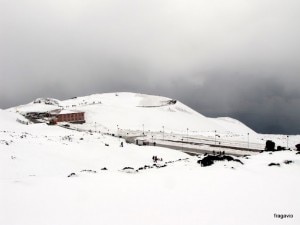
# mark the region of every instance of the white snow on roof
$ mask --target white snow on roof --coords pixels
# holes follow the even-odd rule
[[[61,110],[58,112],[54,112],[56,111],[50,112],[50,113],[54,115],[61,114],[69,114],[82,113],[82,111],[74,110]]]

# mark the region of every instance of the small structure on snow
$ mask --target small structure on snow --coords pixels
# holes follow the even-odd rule
[[[143,145],[150,145],[150,142],[146,140],[138,139],[136,139],[136,145],[142,146]]]
[[[63,122],[80,123],[85,123],[85,121],[84,112],[77,111],[63,110],[57,111],[59,110],[55,110],[50,112],[50,116],[53,118],[50,120],[50,124],[52,121],[52,123]]]
[[[54,125],[58,123],[59,122],[81,123],[85,123],[85,119],[84,112],[78,111],[74,111],[58,109],[54,109],[56,110],[41,112],[27,112],[27,113],[23,115],[29,120],[36,123],[49,122],[50,125]]]

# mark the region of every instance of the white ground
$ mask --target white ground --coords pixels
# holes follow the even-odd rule
[[[14,112],[17,109],[0,110],[0,225],[63,224],[138,224],[225,224],[300,224],[300,199],[299,195],[300,183],[300,156],[294,151],[283,151],[270,154],[266,152],[241,159],[244,165],[234,162],[220,162],[208,167],[201,167],[197,162],[198,158],[190,156],[178,151],[155,147],[142,147],[126,144],[122,149],[120,145],[121,139],[96,133],[80,132],[43,124],[24,125],[15,121],[25,119]],[[98,121],[98,129],[102,128],[113,129],[114,125],[112,113],[124,126],[133,123],[131,127],[124,127],[124,129],[141,130],[139,123],[149,119],[154,121],[151,126],[159,132],[160,126],[151,116],[156,109],[156,113],[153,117],[168,121],[169,133],[182,129],[193,118],[199,122],[210,124],[209,120],[219,120],[204,117],[182,105],[178,111],[172,113],[178,121],[177,125],[173,125],[174,120],[163,108],[131,108],[139,122],[134,122],[132,117],[121,117],[117,112],[116,105],[120,103],[120,113],[130,112],[124,101],[113,103],[124,94],[119,92],[119,96],[109,95],[101,100],[103,108],[100,115],[100,107],[93,104],[81,107],[88,110],[86,128],[91,130],[94,119]],[[281,145],[286,144],[286,136],[267,136],[258,134],[243,125],[238,125],[227,130],[224,128],[222,137],[232,141],[245,141],[245,132],[250,132],[254,143],[260,143],[261,139],[271,138]],[[153,168],[133,173],[129,170],[124,172],[123,167],[132,167],[136,169],[145,165],[152,165],[153,154],[163,158],[163,162],[174,161],[163,168]],[[148,104],[147,98],[138,101],[129,93],[125,101],[134,104]],[[275,214],[293,214],[293,218],[273,218]],[[100,101],[97,96],[76,99],[82,101]],[[298,136],[291,136],[289,141],[291,146],[300,141]],[[148,101],[153,105],[162,100],[156,97]],[[204,131],[200,134],[213,137],[213,131]],[[267,165],[272,162],[280,163],[280,167]],[[28,106],[17,107],[19,111],[27,109]],[[292,164],[285,164],[284,160],[293,160]],[[70,173],[76,173],[76,176],[68,177]],[[29,106],[39,108],[39,104]],[[71,106],[75,100],[69,100]],[[181,114],[185,110],[190,112]],[[144,118],[141,114],[147,114]],[[89,172],[81,170],[93,170]],[[109,169],[104,171],[103,167]]]

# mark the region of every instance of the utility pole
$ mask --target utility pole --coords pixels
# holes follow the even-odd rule
[[[144,124],[142,124],[143,128],[143,136],[145,134],[144,131]]]
[[[164,140],[164,126],[162,126],[163,130],[163,142]]]
[[[288,150],[288,145],[289,137],[287,134],[287,148]]]

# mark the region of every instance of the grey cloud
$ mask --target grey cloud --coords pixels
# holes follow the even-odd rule
[[[0,107],[4,108],[28,102],[37,97],[48,96],[61,99],[100,92],[129,91],[165,95],[178,99],[208,116],[232,116],[242,120],[257,131],[268,132],[300,133],[298,114],[299,109],[300,29],[298,24],[300,3],[295,0],[255,0],[251,1],[239,0],[192,1],[168,0],[164,1],[122,0],[85,1],[79,0],[67,1],[49,0],[41,1],[1,0],[0,5],[0,73],[1,77],[0,90]]]
[[[267,133],[299,133],[300,119],[299,121],[300,103],[300,90],[289,91],[285,84],[285,79],[291,79],[289,76],[277,77],[270,76],[265,78],[253,76],[242,76],[231,75],[229,80],[227,76],[217,75],[210,75],[201,88],[201,86],[188,84],[178,80],[176,83],[177,90],[181,93],[177,93],[178,97],[184,102],[205,115],[214,117],[219,116],[230,116],[239,119],[258,132]],[[300,83],[300,76],[293,81]]]

